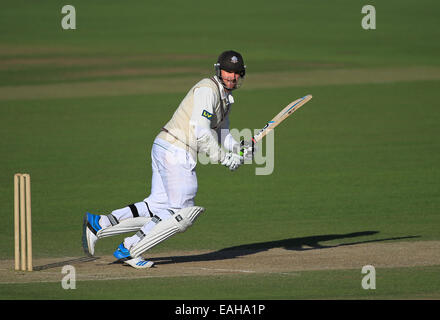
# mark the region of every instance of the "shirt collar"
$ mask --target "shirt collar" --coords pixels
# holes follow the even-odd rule
[[[214,80],[215,79],[221,95],[221,98],[222,100],[227,99],[225,100],[229,103],[227,104],[232,104],[234,103],[234,99],[231,93],[227,93],[225,89],[221,83],[217,76],[214,76]]]

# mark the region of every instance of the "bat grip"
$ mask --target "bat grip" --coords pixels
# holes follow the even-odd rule
[[[244,156],[244,151],[245,149],[244,144],[245,144],[244,140],[241,140],[240,143],[240,150],[239,154],[240,156]],[[252,154],[254,154],[255,150],[255,146],[256,142],[254,138],[254,137],[251,138]]]

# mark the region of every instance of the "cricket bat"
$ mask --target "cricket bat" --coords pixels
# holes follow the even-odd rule
[[[253,136],[252,141],[253,145],[257,143],[261,140],[271,131],[292,114],[306,103],[312,99],[312,95],[307,95],[290,103],[270,121],[266,123],[266,124],[258,133]],[[241,141],[242,147],[245,141]],[[243,148],[240,154],[243,155]]]

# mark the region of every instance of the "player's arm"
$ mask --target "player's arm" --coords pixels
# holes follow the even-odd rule
[[[253,140],[249,141],[245,141],[241,140],[240,142],[236,141],[230,132],[230,124],[228,116],[222,124],[221,129],[221,143],[225,149],[231,152],[236,153],[242,156],[246,159],[252,159],[255,152],[256,152],[257,148]]]
[[[224,157],[224,153],[217,141],[218,140],[210,126],[215,102],[216,98],[212,89],[207,87],[196,88],[194,94],[194,105],[191,117],[191,123],[194,128],[194,133],[196,137],[198,150],[207,154],[214,161],[221,161]]]
[[[238,154],[240,150],[240,143],[236,141],[230,132],[230,125],[229,116],[227,116],[225,120],[223,122],[220,129],[220,140],[221,144],[224,148],[230,152],[233,152]]]
[[[207,154],[212,161],[219,162],[228,167],[232,170],[235,170],[243,160],[230,153],[226,153],[221,147],[218,142],[218,138],[215,132],[211,128],[211,120],[214,113],[214,107],[217,99],[212,89],[207,87],[196,88],[194,94],[194,103],[193,112],[191,118],[191,122],[194,127],[194,132],[196,136],[198,150]]]

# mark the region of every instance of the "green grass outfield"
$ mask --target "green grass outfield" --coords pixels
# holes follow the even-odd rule
[[[143,199],[149,192],[151,173],[150,149],[155,135],[170,117],[188,89],[198,80],[212,73],[212,66],[221,50],[236,49],[244,54],[248,76],[242,88],[234,94],[236,102],[231,115],[231,128],[259,128],[292,100],[310,93],[314,98],[275,131],[275,164],[273,174],[265,176],[255,176],[256,165],[245,165],[232,174],[219,165],[199,166],[197,171],[199,187],[196,203],[207,208],[206,214],[187,232],[152,249],[154,253],[181,250],[218,250],[236,246],[304,237],[374,231],[352,242],[440,241],[440,132],[439,89],[440,81],[438,13],[440,6],[436,1],[368,1],[377,9],[377,30],[365,31],[361,27],[363,1],[300,1],[271,2],[263,1],[225,2],[235,9],[231,12],[214,2],[196,1],[190,6],[182,1],[160,2],[138,1],[69,1],[76,8],[77,30],[61,30],[61,4],[57,1],[38,2],[16,1],[3,4],[0,13],[0,231],[0,260],[13,259],[13,174],[22,171],[30,172],[32,180],[33,244],[35,258],[72,257],[83,255],[80,243],[82,217],[85,211],[105,213]],[[79,281],[77,290],[62,290],[60,283],[0,284],[0,299],[405,299],[440,298],[439,265],[422,267],[378,268],[377,290],[367,291],[360,288],[360,269],[291,272],[286,274],[221,275],[215,276],[105,281]],[[99,255],[111,254],[121,239],[103,239],[97,248]],[[336,246],[344,240],[336,239],[325,243]],[[119,295],[108,289],[117,287]]]

